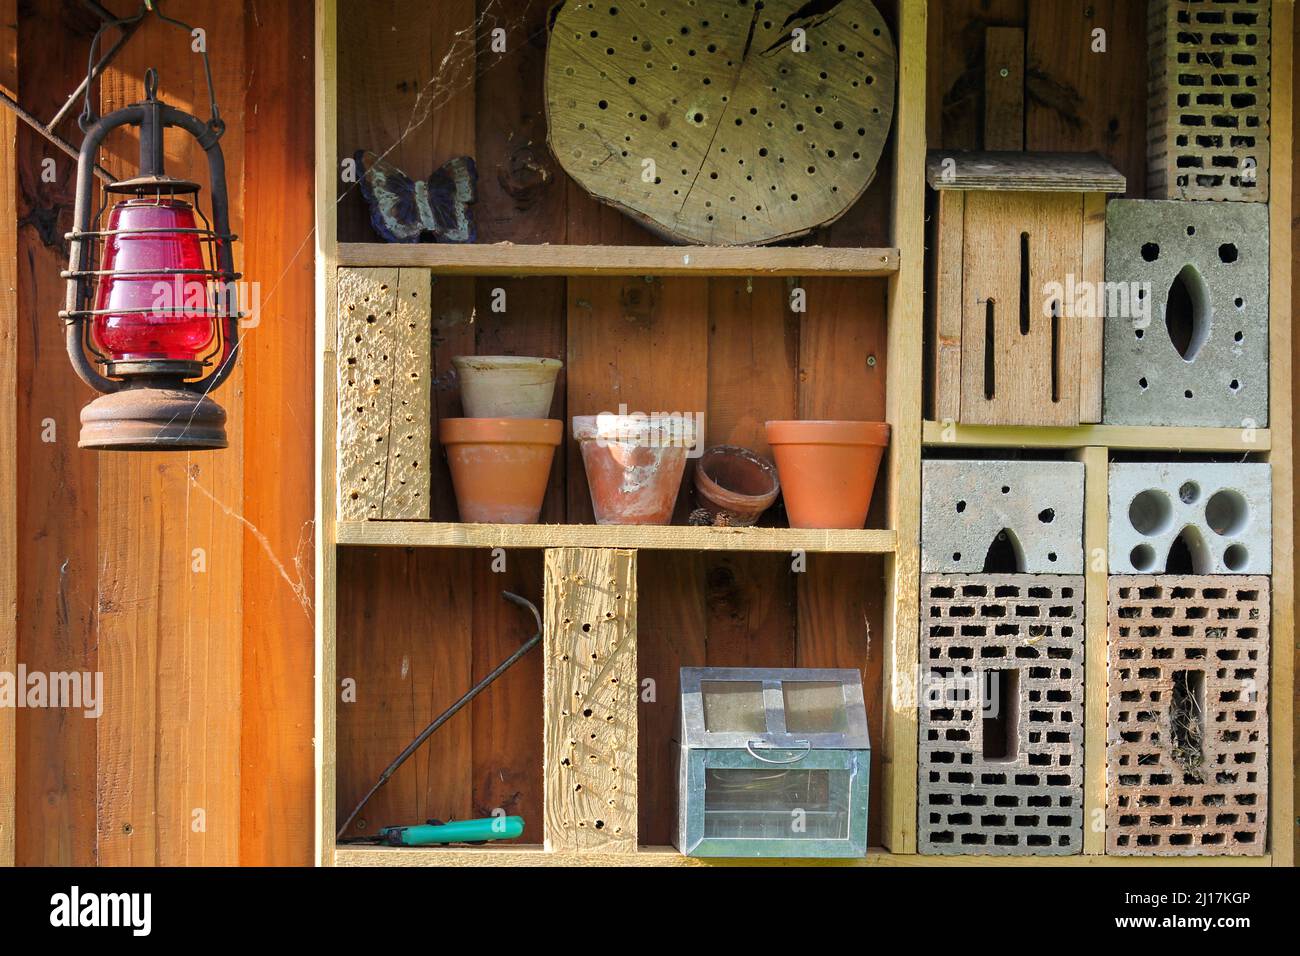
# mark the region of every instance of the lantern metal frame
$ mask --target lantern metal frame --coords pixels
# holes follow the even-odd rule
[[[155,3],[146,1],[135,16],[104,22],[91,41],[83,109],[78,122],[85,135],[79,151],[73,230],[65,235],[69,243],[66,308],[59,313],[65,324],[65,345],[72,366],[81,379],[104,396],[83,409],[81,447],[134,450],[225,448],[224,411],[207,396],[227,379],[234,368],[240,322],[245,316],[237,307],[233,245],[237,238],[230,230],[225,164],[220,142],[226,128],[217,106],[206,46],[202,53],[212,115],[206,121],[161,101],[157,96],[158,76],[152,67],[145,74],[145,99],[100,117],[95,114],[90,97],[97,68],[96,53],[101,35],[110,27],[130,28],[150,13],[192,34],[190,25],[164,15]],[[95,344],[93,328],[96,315],[142,313],[209,318],[214,328],[209,350],[195,359],[111,359]],[[206,269],[160,268],[141,273],[97,268],[102,243],[116,237],[150,233],[195,234],[203,247]],[[96,285],[108,275],[127,276],[135,274],[203,281],[206,295],[203,308],[188,307],[183,301],[141,309],[95,309]],[[195,229],[99,228],[112,195],[154,198],[193,196],[192,206],[201,226]],[[139,129],[140,170],[137,176],[104,185],[104,202],[95,210],[96,153],[111,131],[130,126]],[[207,155],[212,214],[210,222],[198,203],[199,184],[166,175],[164,168],[164,131],[175,128],[189,134]]]

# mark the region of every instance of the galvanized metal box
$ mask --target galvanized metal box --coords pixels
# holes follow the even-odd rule
[[[682,668],[681,673],[681,713],[677,739],[678,821],[675,844],[684,855],[707,857],[860,857],[866,854],[870,756],[870,746],[860,673],[852,669]]]

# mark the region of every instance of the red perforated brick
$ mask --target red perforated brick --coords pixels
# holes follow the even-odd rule
[[[1269,580],[1266,576],[1112,576],[1109,586],[1107,809],[1107,852],[1124,855],[1259,855],[1265,852],[1268,791]]]
[[[922,575],[921,638],[922,687],[918,776],[918,849],[930,854],[1071,854],[1080,852],[1082,837],[1083,646],[1083,577],[1055,575]]]

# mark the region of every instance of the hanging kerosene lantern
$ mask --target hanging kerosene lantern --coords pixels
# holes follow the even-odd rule
[[[208,396],[233,370],[239,320],[228,209],[224,162],[219,140],[225,129],[212,96],[212,118],[207,122],[157,100],[157,73],[151,69],[145,75],[145,100],[95,119],[89,104],[95,46],[92,42],[91,65],[81,123],[85,136],[79,155],[74,227],[70,239],[67,306],[63,313],[68,354],[79,376],[103,395],[82,409],[80,447],[113,450],[196,450],[226,448],[225,411]],[[104,186],[104,202],[93,215],[95,154],[108,132],[127,125],[140,129],[139,175]],[[175,127],[191,136],[207,154],[212,198],[211,223],[203,216],[198,203],[199,184],[165,175],[163,133]]]

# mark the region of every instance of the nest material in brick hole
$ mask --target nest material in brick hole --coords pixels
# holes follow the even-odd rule
[[[840,218],[872,181],[892,119],[897,58],[889,29],[870,0],[606,0],[595,2],[566,1],[554,11],[547,53],[546,88],[550,146],[565,171],[595,197],[620,209],[671,241],[720,245],[762,244],[800,236]]]
[[[1115,855],[1262,855],[1266,848],[1268,801],[1268,742],[1270,596],[1267,576],[1119,576],[1109,580],[1108,643],[1107,850]]]

